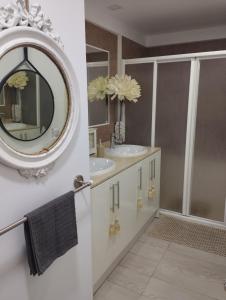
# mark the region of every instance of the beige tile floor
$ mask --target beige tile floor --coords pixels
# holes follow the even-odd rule
[[[93,300],[215,300],[226,300],[226,292],[223,285],[226,275],[226,258],[191,248],[179,245],[150,237],[147,233],[150,227],[139,239],[129,252],[115,269],[95,295]]]

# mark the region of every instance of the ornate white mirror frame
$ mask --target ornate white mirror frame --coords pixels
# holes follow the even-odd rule
[[[46,152],[29,155],[17,151],[11,147],[0,137],[0,161],[5,165],[17,169],[21,175],[27,178],[33,177],[37,178],[47,175],[48,171],[53,167],[55,161],[65,150],[69,144],[74,134],[78,124],[79,114],[79,105],[80,99],[78,82],[71,64],[63,50],[62,43],[58,35],[54,33],[50,19],[46,18],[39,5],[31,5],[30,12],[26,11],[26,4],[24,0],[17,0],[15,4],[11,4],[4,7],[0,7],[0,59],[9,51],[20,46],[31,46],[36,47],[48,55],[56,64],[59,68],[65,81],[66,86],[68,91],[69,103],[68,117],[63,131],[57,140]]]

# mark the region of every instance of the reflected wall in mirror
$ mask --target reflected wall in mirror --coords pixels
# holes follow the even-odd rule
[[[63,131],[67,121],[69,109],[69,99],[64,78],[59,68],[51,58],[44,52],[40,49],[30,46],[23,46],[13,49],[6,53],[0,60],[0,136],[8,145],[17,151],[27,154],[36,154],[48,151],[59,138]]]
[[[87,84],[93,80],[99,77],[109,77],[109,52],[105,50],[91,46],[92,45],[87,45],[86,48],[87,71]],[[104,100],[96,100],[92,102],[88,101],[89,121],[89,126],[98,126],[108,124],[110,123],[110,117],[109,98]]]

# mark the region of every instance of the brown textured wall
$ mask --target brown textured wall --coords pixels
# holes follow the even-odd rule
[[[109,60],[108,59],[108,53],[106,52],[97,52],[93,53],[87,53],[86,56],[86,61],[89,62],[105,61]]]
[[[149,49],[144,46],[137,43],[125,37],[123,37],[122,40],[122,58],[124,59],[139,58],[144,57],[148,57],[149,55]]]
[[[117,72],[117,35],[114,34],[89,22],[87,20],[86,23],[86,43],[92,46],[93,46],[109,51],[110,61],[110,75],[115,75]],[[110,125],[108,125],[97,127],[97,140],[101,139],[103,142],[111,140],[110,139],[110,137],[114,129],[115,117],[115,103],[111,101],[110,108],[110,121],[111,119]]]
[[[161,46],[153,47],[148,48],[148,55],[146,55],[150,57],[155,56],[171,55],[182,54],[200,52],[216,51],[221,50],[225,50],[226,48],[226,39],[217,39],[219,40],[201,41],[197,42],[193,42],[177,44]]]
[[[186,43],[166,45],[153,47],[148,48],[133,41],[123,36],[122,45],[122,55],[123,59],[137,58],[146,57],[181,54],[200,52],[217,51],[222,50],[226,50],[226,39],[221,39],[205,41],[192,42]]]

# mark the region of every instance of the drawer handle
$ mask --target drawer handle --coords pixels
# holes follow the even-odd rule
[[[113,184],[110,188],[111,191],[112,189],[112,205],[111,210],[114,214],[115,210],[115,195],[114,186]]]
[[[151,181],[155,179],[156,173],[156,160],[154,159],[150,161],[149,165],[150,179]]]
[[[117,187],[117,208],[120,209],[120,185],[119,180],[116,185]]]
[[[152,180],[153,173],[152,175],[153,172],[152,169],[153,169],[152,166],[152,159],[149,163],[149,179]]]
[[[141,191],[142,189],[142,168],[141,166],[139,170],[140,178],[140,182],[139,187]]]

